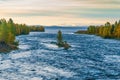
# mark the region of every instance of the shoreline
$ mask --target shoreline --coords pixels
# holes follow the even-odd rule
[[[5,52],[10,52],[10,51],[18,49],[17,45],[18,46],[19,45],[19,41],[17,41],[15,40],[16,36],[23,35],[27,35],[31,32],[33,31],[40,32],[45,32],[45,30],[44,26],[27,26],[26,24],[22,24],[14,23],[14,21],[10,18],[7,22],[7,20],[3,18],[4,19],[0,19],[0,53]]]
[[[83,30],[79,30],[73,33],[78,34],[88,34],[88,31],[86,30],[87,31]]]
[[[8,44],[4,42],[0,42],[0,53],[4,53],[9,52],[13,50],[17,50],[18,49],[18,45]]]
[[[19,46],[19,42],[15,42],[12,44],[5,43],[4,41],[0,41],[0,53],[5,53],[13,51],[11,50],[15,50],[19,49],[18,46]],[[45,32],[45,30],[40,30],[38,31],[29,31],[32,32]],[[21,35],[17,35],[15,36],[26,35],[30,35],[28,34],[19,34]]]

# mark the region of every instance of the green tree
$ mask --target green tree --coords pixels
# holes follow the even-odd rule
[[[110,22],[106,22],[105,25],[97,26],[98,27],[93,26],[89,26],[87,31],[89,35],[90,34],[93,34],[98,35],[104,38],[120,38],[120,21],[117,22],[117,20],[114,24],[110,24]]]
[[[14,23],[12,19],[10,18],[8,22],[8,26],[11,33],[15,35],[16,33]]]
[[[104,25],[107,27],[111,26],[110,25],[110,22],[108,22]]]
[[[3,41],[7,43],[8,35],[7,23],[5,19],[1,19],[1,35],[0,33],[1,37],[0,35],[0,41]]]
[[[62,33],[59,29],[57,36],[57,43],[60,44],[63,42]]]
[[[88,29],[88,33],[91,34],[95,34],[96,30],[95,26],[89,26]]]

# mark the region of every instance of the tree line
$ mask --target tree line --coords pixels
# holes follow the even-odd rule
[[[44,32],[45,30],[43,26],[38,27],[40,26],[31,26],[30,29],[30,31],[34,32],[35,31],[39,31]]]
[[[99,26],[89,26],[87,30],[87,34],[94,34],[100,36],[104,38],[115,38],[120,39],[120,20],[118,21],[117,21],[113,24],[109,23],[111,22],[107,22],[103,25]]]
[[[25,34],[29,34],[30,31],[44,31],[44,27],[42,26],[43,27],[29,26],[25,24],[18,24],[14,23],[12,19],[10,18],[7,22],[6,19],[0,19],[0,42],[3,42],[7,44],[15,45],[16,44],[15,37],[16,36]]]

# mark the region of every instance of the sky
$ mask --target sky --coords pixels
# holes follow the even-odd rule
[[[29,25],[46,25],[48,26],[55,25],[80,26],[96,25],[100,25],[103,24],[108,21],[112,23],[116,22],[115,21],[120,19],[120,0],[0,0],[0,18],[4,18],[7,19],[11,18],[17,23],[25,23]]]

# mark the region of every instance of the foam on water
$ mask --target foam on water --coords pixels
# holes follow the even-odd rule
[[[1,80],[5,80],[7,79],[1,78],[0,79]]]
[[[74,33],[72,32],[68,33],[65,34],[70,34],[74,35]]]
[[[108,62],[120,62],[120,56],[118,55],[105,55],[105,61]]]
[[[0,75],[0,76],[4,78],[3,80],[31,80],[31,77],[19,74],[15,73],[3,72],[4,73]],[[1,77],[0,79],[1,80]]]
[[[30,57],[31,53],[30,51],[24,51],[26,52],[14,53],[16,54],[13,53],[9,55],[11,57],[9,58],[16,59],[21,58]]]
[[[40,41],[44,43],[47,42],[56,42],[56,40],[48,38],[49,39],[40,39]]]
[[[19,70],[16,72],[10,72],[2,71],[2,73],[0,76],[1,77],[0,80],[3,78],[3,80],[4,80],[5,77],[5,80],[9,80],[7,79],[14,80],[43,80],[41,76],[45,76],[47,78],[56,77],[56,74],[54,73],[49,72],[51,71],[44,70],[44,66],[48,66],[46,65],[42,65],[38,63],[39,64],[32,64],[24,62],[24,63],[19,61],[15,61],[13,65],[13,62],[12,64],[10,60],[6,60],[2,62],[3,64],[4,65],[0,65],[1,69],[0,67],[0,70],[4,70],[9,68],[10,69],[14,68],[13,67]],[[35,73],[37,75],[42,75],[38,77],[35,77]]]
[[[59,76],[63,76],[68,78],[73,76],[74,75],[76,74],[73,72],[72,72],[62,69],[57,68],[52,66],[40,64],[41,63],[32,64],[24,62],[24,63],[17,61],[15,61],[14,67],[20,66],[19,67],[19,73],[21,73],[23,75],[29,75],[34,76],[34,74],[35,72],[37,76],[38,75],[45,76],[46,78],[57,77],[59,74]],[[12,66],[11,67],[12,69]]]
[[[19,45],[19,47],[18,45],[19,49],[24,49],[25,50],[30,48],[30,46],[28,45]]]
[[[49,48],[56,49],[58,48],[58,46],[54,44],[44,44],[45,46]]]
[[[64,76],[68,78],[73,76],[75,73],[71,72],[61,69],[60,69],[50,66],[46,67],[44,67],[43,70],[45,70],[46,72],[46,70],[51,73],[55,73],[61,76]]]
[[[11,68],[11,60],[3,60],[5,61],[0,61],[0,70],[5,70],[3,69]]]
[[[34,77],[29,80],[44,80],[42,78]]]

